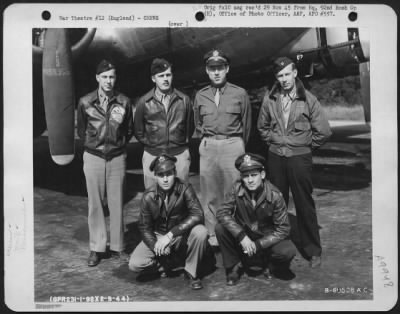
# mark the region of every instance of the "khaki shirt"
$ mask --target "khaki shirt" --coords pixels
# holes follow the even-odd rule
[[[247,92],[243,88],[227,82],[224,87],[220,88],[220,99],[218,107],[214,101],[216,88],[209,85],[197,92],[194,102],[194,116],[196,129],[203,136],[221,135],[242,137],[245,143],[248,141],[251,129],[251,106]]]

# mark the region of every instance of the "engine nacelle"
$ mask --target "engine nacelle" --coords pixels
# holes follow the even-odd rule
[[[352,70],[358,71],[358,64],[369,61],[370,52],[369,49],[369,42],[366,30],[357,28],[318,28],[316,29],[311,29],[298,38],[286,49],[285,54],[292,56],[301,70],[306,72],[306,75],[312,75],[315,68],[321,68],[321,64],[328,72],[335,72],[342,71],[347,74],[351,74]]]

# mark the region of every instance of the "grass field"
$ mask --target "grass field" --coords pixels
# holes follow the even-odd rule
[[[360,85],[359,76],[348,76],[348,77],[332,79],[322,79],[309,82],[310,91],[315,95],[316,95],[322,105],[329,120],[350,120],[363,121],[365,120],[360,91]]]

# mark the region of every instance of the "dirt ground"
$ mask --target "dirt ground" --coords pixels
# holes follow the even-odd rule
[[[221,254],[216,252],[217,268],[203,279],[204,290],[192,291],[188,283],[180,276],[163,279],[157,278],[147,281],[138,280],[135,274],[129,271],[126,261],[105,259],[96,267],[87,267],[88,247],[87,202],[84,177],[78,157],[75,164],[66,169],[52,164],[48,155],[47,138],[43,137],[34,140],[34,206],[35,302],[50,302],[53,297],[112,297],[132,301],[256,301],[267,300],[371,300],[373,296],[372,265],[371,178],[371,146],[369,134],[348,137],[350,132],[338,133],[326,145],[315,153],[313,170],[314,196],[317,208],[323,252],[322,268],[311,269],[299,253],[290,265],[295,278],[288,280],[273,279],[268,281],[262,275],[254,276],[244,275],[236,286],[230,287],[226,286]],[[129,255],[141,239],[137,226],[139,210],[139,201],[143,191],[142,171],[129,168],[127,178],[127,194],[124,208],[126,251]],[[198,172],[192,171],[190,179],[200,197]],[[290,204],[293,240],[296,235],[295,212]]]

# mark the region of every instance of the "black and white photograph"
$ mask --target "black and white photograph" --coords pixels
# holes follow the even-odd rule
[[[17,5],[6,10],[4,36],[5,148],[5,206],[4,241],[6,305],[13,310],[105,310],[109,311],[272,310],[295,310],[301,300],[307,310],[391,309],[397,301],[397,161],[396,38],[384,32],[397,22],[395,12],[384,6],[264,4],[155,5],[123,4],[93,9],[93,5]],[[25,26],[15,31],[15,16],[25,16]],[[370,20],[374,9],[380,26]]]

